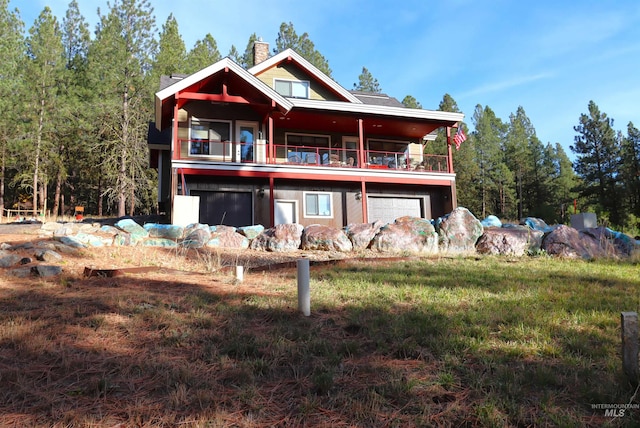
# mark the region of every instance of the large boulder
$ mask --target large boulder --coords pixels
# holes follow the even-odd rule
[[[304,250],[314,250],[329,251],[350,252],[353,248],[353,244],[344,232],[344,231],[329,226],[314,224],[315,225],[310,225],[305,228],[301,237],[301,243],[300,248]]]
[[[190,248],[203,248],[208,242],[211,238],[211,231],[209,226],[204,224],[190,224],[185,230],[185,236],[181,244],[183,247]]]
[[[476,243],[478,239],[483,233],[484,229],[481,222],[467,209],[463,207],[458,207],[438,222],[438,232],[441,252],[454,253],[461,253],[474,252]]]
[[[236,228],[222,225],[213,228],[212,226],[210,238],[206,245],[207,247],[218,248],[247,249],[249,246],[250,241],[247,237],[237,231]]]
[[[265,230],[264,226],[260,225],[251,225],[253,226],[248,226],[238,227],[237,232],[243,235],[249,239],[250,240],[254,239],[256,237]]]
[[[620,232],[614,231],[605,227],[599,227],[595,228],[588,228],[582,229],[579,231],[590,236],[597,240],[607,255],[611,255],[615,257],[628,257],[636,250],[635,241],[631,237]]]
[[[294,224],[279,224],[272,228],[266,229],[251,242],[251,248],[257,250],[263,250],[275,252],[284,252],[298,250],[301,244],[301,238],[304,228],[302,225],[296,223]]]
[[[402,252],[406,251],[415,253],[430,254],[434,254],[438,252],[438,235],[430,221],[421,218],[411,217],[400,217],[393,223],[388,224],[381,228],[379,232],[372,241],[371,248],[381,252]]]
[[[580,258],[585,259],[590,259],[608,256],[607,252],[599,240],[588,234],[570,227],[564,225],[560,225],[544,237],[541,248],[548,254],[569,258],[576,259]]]
[[[185,230],[183,226],[170,224],[146,223],[143,228],[148,231],[150,238],[161,238],[177,240],[183,238]]]
[[[145,238],[149,237],[149,232],[146,230],[132,219],[126,218],[118,221],[115,224],[116,227],[130,234],[131,245],[136,245],[140,241],[144,240]]]
[[[364,223],[350,224],[345,227],[345,233],[352,243],[353,249],[356,250],[362,250],[367,248],[370,246],[373,239],[385,224],[384,222],[378,220],[372,223]]]
[[[476,251],[481,254],[502,255],[522,256],[526,254],[535,253],[540,250],[542,241],[544,234],[542,231],[534,230],[524,226],[519,227],[514,227],[504,228],[494,227],[486,228],[476,244]]]
[[[490,215],[481,221],[482,226],[486,228],[491,227],[502,227],[502,223],[500,219],[496,216],[494,215]]]
[[[521,220],[521,225],[525,225],[534,230],[538,230],[546,233],[551,231],[553,228],[549,227],[545,221],[539,218],[532,217],[528,217]]]

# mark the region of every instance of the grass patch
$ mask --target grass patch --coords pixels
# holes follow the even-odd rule
[[[0,426],[90,426],[253,426],[637,426],[640,422],[638,410],[627,410],[623,418],[605,417],[604,410],[592,409],[592,403],[628,404],[635,391],[621,373],[619,312],[639,309],[638,266],[633,263],[563,261],[545,257],[517,260],[487,258],[412,259],[408,261],[356,260],[311,270],[311,317],[303,317],[297,310],[296,277],[289,272],[247,273],[244,284],[230,284],[227,278],[199,277],[152,279],[132,277],[94,279],[66,278],[64,283],[3,282],[0,304]]]

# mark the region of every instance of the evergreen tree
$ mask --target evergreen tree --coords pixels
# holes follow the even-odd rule
[[[100,199],[104,193],[116,202],[118,216],[126,215],[126,202],[129,201],[129,215],[133,214],[136,202],[136,187],[148,185],[145,175],[148,152],[146,145],[146,135],[152,104],[148,95],[151,91],[149,77],[152,58],[156,48],[156,42],[153,37],[155,22],[148,0],[120,0],[110,8],[108,15],[101,15],[96,34],[96,38],[90,50],[90,68],[96,97],[94,107],[99,123],[100,146],[99,151],[106,187],[99,186],[98,192]],[[147,190],[140,189],[142,194]]]
[[[309,39],[309,35],[305,33],[298,37],[292,23],[287,24],[282,22],[276,41],[276,46],[273,52],[276,54],[290,48],[295,51],[326,75],[331,77],[331,71],[327,60],[316,50],[313,42]]]
[[[622,174],[626,192],[628,204],[631,212],[638,218],[640,218],[640,131],[630,121],[627,126],[627,135],[622,142]]]
[[[249,38],[246,48],[243,55],[240,59],[239,63],[243,68],[248,69],[254,66],[254,45],[258,38],[255,32]]]
[[[30,174],[34,216],[41,208],[46,209],[46,186],[50,177],[51,167],[49,154],[52,152],[53,138],[57,121],[56,115],[60,101],[57,91],[63,76],[62,73],[66,64],[62,42],[62,36],[59,24],[49,8],[45,7],[29,31],[27,42],[26,84],[30,108],[28,110],[27,120],[30,124],[27,142],[32,146],[25,151],[26,159],[31,169]],[[23,170],[23,174],[20,178],[23,186],[28,186],[27,171]]]
[[[0,109],[3,113],[0,117],[0,213],[4,212],[5,204],[5,182],[7,178],[7,170],[14,166],[15,156],[11,155],[12,148],[21,132],[18,119],[23,106],[16,102],[16,93],[22,93],[23,75],[21,66],[24,62],[25,42],[23,35],[24,24],[20,19],[17,10],[9,11],[8,6],[8,0],[0,0],[0,59],[0,77]]]
[[[232,60],[238,64],[240,65],[242,62],[242,58],[235,45],[232,45],[227,56]]]
[[[218,49],[216,41],[211,34],[207,34],[204,39],[197,41],[194,46],[187,55],[185,71],[188,75],[203,69],[217,62],[221,59],[221,55]]]
[[[529,141],[528,148],[529,160],[528,165],[530,169],[527,174],[521,179],[525,184],[526,191],[520,191],[519,193],[523,194],[525,200],[524,207],[524,214],[527,216],[539,217],[550,223],[556,217],[555,210],[556,201],[552,191],[552,181],[556,175],[556,171],[555,153],[551,145],[544,146],[537,136],[533,135]],[[524,215],[520,215],[520,219]]]
[[[88,25],[80,12],[76,1],[72,0],[69,5],[62,24],[62,37],[65,60],[65,67],[59,93],[60,103],[56,116],[57,126],[53,151],[50,156],[50,160],[53,164],[53,172],[55,176],[52,215],[63,214],[67,211],[65,205],[65,193],[69,197],[68,201],[71,205],[84,204],[76,199],[83,189],[78,188],[79,182],[68,182],[69,175],[77,176],[77,172],[81,169],[90,169],[92,154],[88,147],[87,136],[92,125],[92,118],[89,111],[85,108],[91,89],[87,83],[87,57],[90,40]],[[81,200],[85,200],[84,196],[80,196]]]
[[[513,174],[504,163],[501,145],[506,129],[505,125],[488,106],[484,107],[477,105],[473,117],[475,128],[474,132],[475,160],[479,167],[478,186],[480,194],[481,207],[480,211],[483,218],[490,214],[501,216],[507,216],[515,198]]]
[[[402,100],[402,104],[406,107],[408,108],[419,109],[423,109],[422,105],[418,102],[416,98],[410,95],[408,95]]]
[[[382,93],[378,80],[374,77],[366,67],[363,67],[362,71],[359,77],[358,83],[353,84],[354,90],[366,92],[377,93]]]
[[[162,28],[159,39],[158,46],[158,51],[152,66],[151,81],[156,82],[151,93],[155,93],[161,76],[168,76],[178,73],[184,73],[186,68],[186,58],[187,56],[185,44],[180,33],[178,23],[173,14],[170,14]]]
[[[517,213],[509,213],[517,216],[518,219],[522,218],[525,205],[529,207],[537,205],[535,201],[525,202],[526,196],[524,193],[528,188],[530,194],[533,190],[530,184],[537,185],[536,178],[531,179],[532,173],[536,161],[532,159],[531,142],[534,137],[538,144],[540,144],[535,135],[535,131],[522,106],[519,106],[516,113],[510,115],[507,133],[504,140],[503,147],[506,165],[513,174],[515,178],[515,185],[514,190],[517,196]]]
[[[429,153],[440,155],[447,155],[448,151],[446,134],[445,130],[442,129],[438,131],[437,136],[434,142],[430,144]],[[461,113],[460,110],[455,100],[451,96],[450,94],[446,93],[439,104],[438,109],[440,111]],[[460,150],[454,152],[454,160],[464,149],[464,147],[473,144],[468,139]],[[465,135],[469,136],[465,125],[462,126],[465,131]],[[454,165],[454,168],[457,172],[458,167]]]
[[[620,143],[613,128],[613,120],[607,117],[605,113],[601,112],[595,102],[590,101],[588,105],[589,114],[581,114],[578,125],[573,128],[579,135],[575,136],[571,149],[576,155],[574,166],[577,173],[582,179],[582,187],[579,194],[586,199],[587,203],[592,204],[598,215],[617,227],[624,224],[624,211],[621,206],[622,201],[618,177],[621,162],[620,151]]]

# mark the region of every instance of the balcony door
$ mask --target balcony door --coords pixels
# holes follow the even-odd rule
[[[258,122],[240,121],[236,121],[236,132],[235,145],[236,147],[234,151],[239,157],[241,162],[256,162],[255,153],[255,144],[258,137]]]
[[[356,137],[346,136],[342,139],[344,159],[341,160],[348,166],[358,166],[358,157],[359,139]]]

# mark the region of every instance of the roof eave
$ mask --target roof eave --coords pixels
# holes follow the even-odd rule
[[[447,112],[435,110],[414,109],[402,107],[390,107],[367,104],[360,104],[356,105],[344,102],[311,100],[307,99],[292,99],[293,106],[308,109],[343,112],[350,113],[357,113],[396,117],[410,119],[434,120],[453,123],[461,122],[464,118],[464,113]]]

